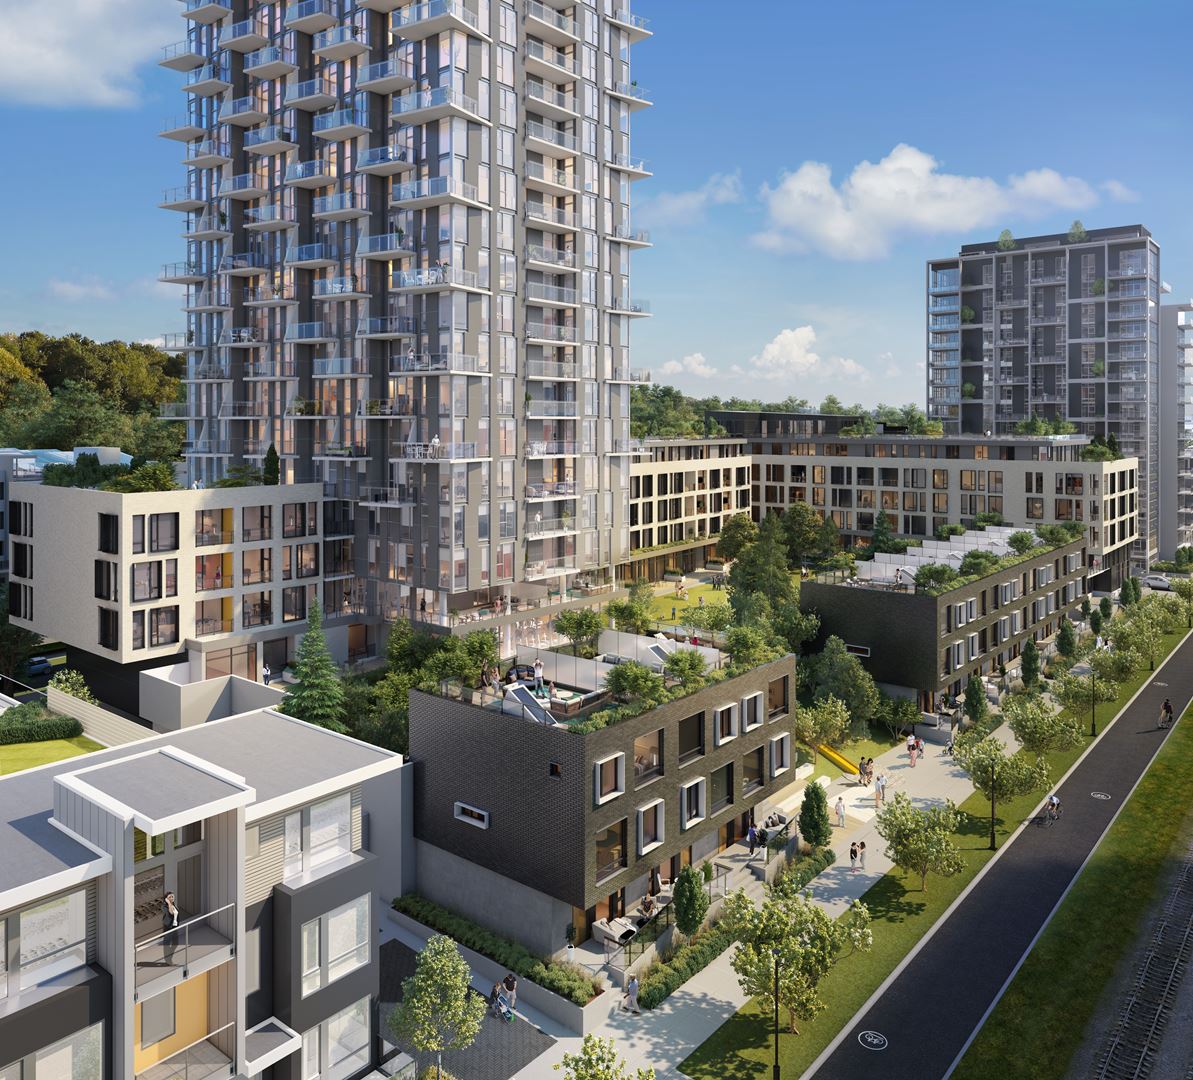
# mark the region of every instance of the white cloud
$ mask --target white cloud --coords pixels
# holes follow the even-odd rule
[[[5,28],[0,38],[0,101],[20,102],[41,106],[128,107],[136,104],[140,85],[135,68],[158,55],[163,44],[185,36],[185,23],[179,18],[174,5],[157,0],[0,0],[0,20]]]
[[[836,187],[828,164],[807,160],[794,171],[784,174],[775,188],[764,184],[761,195],[768,214],[768,228],[753,238],[758,245],[779,252],[819,251],[836,258],[857,260],[887,256],[896,237],[907,234],[961,233],[1002,223],[1010,215],[1034,216],[1057,210],[1084,210],[1098,203],[1098,193],[1083,179],[1063,175],[1050,168],[1035,169],[1000,182],[992,178],[943,173],[936,158],[908,144],[900,144],[877,163],[863,161]]]
[[[1112,200],[1119,202],[1139,202],[1140,194],[1120,181],[1113,179],[1103,182],[1100,186]]]
[[[825,358],[815,351],[816,333],[811,324],[799,327],[784,329],[762,348],[760,353],[750,358],[746,363],[744,373],[763,380],[826,378],[848,378],[861,382],[868,380],[869,374],[863,366],[855,360],[838,356]]]
[[[140,339],[138,343],[143,345],[147,345],[159,348],[163,348],[165,339],[163,334],[155,337]]]
[[[707,361],[703,354],[698,352],[685,356],[679,360],[666,361],[660,368],[660,373],[667,376],[688,375],[704,378],[710,378],[719,374],[718,370]]]
[[[711,207],[740,202],[743,194],[740,172],[729,174],[714,174],[698,189],[681,192],[664,192],[644,201],[639,205],[636,217],[650,225],[658,227],[673,225],[697,224],[704,220],[707,210]]]
[[[92,301],[114,300],[117,294],[111,287],[104,283],[96,280],[73,281],[60,279],[51,279],[47,286],[51,296],[68,303],[78,303]]]

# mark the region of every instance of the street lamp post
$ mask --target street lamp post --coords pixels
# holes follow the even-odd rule
[[[990,838],[990,850],[996,850],[995,817],[995,763],[992,759],[990,767],[991,774],[990,778],[991,786],[991,815]]]
[[[774,965],[774,1053],[773,1080],[780,1080],[779,1047],[779,949],[773,950]]]
[[[1096,723],[1096,708],[1097,698],[1095,674],[1091,663],[1090,671],[1091,695],[1091,724],[1090,733],[1091,739],[1096,738],[1097,734]]]

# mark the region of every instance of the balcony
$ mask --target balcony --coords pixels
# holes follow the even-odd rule
[[[314,282],[313,297],[316,301],[328,302],[335,301],[352,301],[366,299],[370,296],[365,280],[354,277],[331,277],[318,279]]]
[[[405,147],[392,145],[369,147],[357,156],[357,171],[374,175],[388,176],[408,171],[416,167],[412,153]]]
[[[636,158],[629,154],[617,153],[610,156],[607,161],[609,167],[629,174],[632,180],[647,178],[653,175],[648,168],[644,159]]]
[[[200,142],[187,144],[183,164],[190,167],[202,169],[221,167],[231,162],[232,158],[231,148],[226,141],[215,139],[207,139]]]
[[[388,261],[393,259],[413,256],[415,252],[413,240],[400,232],[361,236],[356,251],[356,257],[373,260]]]
[[[572,174],[556,168],[551,164],[542,164],[535,162],[527,162],[524,171],[524,177],[527,188],[550,195],[573,196],[579,191],[577,180]]]
[[[239,127],[252,127],[265,122],[268,116],[268,104],[254,94],[231,100],[221,111],[220,121]]]
[[[525,484],[525,497],[529,500],[540,501],[559,498],[573,498],[577,493],[577,486],[575,481],[548,481]]]
[[[625,32],[631,44],[642,41],[651,36],[653,32],[649,28],[648,20],[633,14],[627,9],[617,9],[606,16],[607,21]]]
[[[478,292],[483,291],[478,284],[478,277],[475,272],[448,266],[440,266],[435,268],[397,271],[392,276],[391,286],[394,290],[416,294],[441,291],[445,289],[454,288]]]
[[[233,948],[231,939],[216,928],[235,916],[233,904],[207,914],[181,918],[178,927],[164,932],[156,930],[137,939],[134,949],[134,963],[136,995],[141,1000],[193,976],[216,967],[232,958]]]
[[[316,459],[366,461],[371,459],[372,453],[367,443],[343,443],[331,441],[316,441],[313,445],[312,457]]]
[[[209,25],[220,21],[231,13],[231,6],[218,0],[183,0],[183,7],[182,16],[188,20],[205,25]]]
[[[198,42],[189,39],[163,47],[162,56],[158,65],[171,70],[181,72],[188,72],[203,65],[207,59],[204,49]]]
[[[488,41],[488,36],[481,30],[477,16],[459,0],[431,0],[394,11],[390,25],[391,32],[408,40],[420,40],[452,30],[462,31]]]
[[[191,366],[183,379],[187,382],[224,382],[231,381],[231,370],[225,363],[214,362],[216,363],[202,363]]]
[[[577,364],[553,361],[529,360],[525,362],[525,375],[527,379],[550,381],[573,381],[579,378],[579,369]]]
[[[284,339],[288,343],[319,344],[333,343],[342,336],[341,328],[334,323],[319,321],[311,322],[295,322],[287,324]]]
[[[292,206],[270,205],[246,208],[244,214],[244,226],[247,230],[262,232],[277,232],[294,227],[298,224],[295,210]]]
[[[244,173],[226,179],[221,182],[217,195],[222,198],[229,198],[239,201],[251,201],[265,196],[268,192],[268,181],[264,176],[254,173]]]
[[[473,355],[452,352],[430,353],[415,353],[412,348],[408,353],[390,356],[389,371],[391,375],[412,374],[488,374],[487,368],[481,368],[479,358]]]
[[[361,489],[359,499],[361,505],[374,506],[412,506],[417,505],[419,498],[419,490],[418,486],[396,485],[390,486],[368,486]]]
[[[528,82],[525,87],[525,102],[527,110],[555,120],[566,122],[578,119],[578,107],[574,96],[555,89],[551,86]]]
[[[200,138],[207,133],[207,126],[194,115],[189,113],[165,120],[159,133],[161,137],[179,141],[188,142]]]
[[[259,307],[263,308],[296,305],[299,301],[293,286],[274,283],[270,283],[251,287],[245,287],[242,293],[242,303],[247,307]]]
[[[391,315],[385,316],[360,318],[356,332],[357,337],[374,340],[388,340],[416,336],[418,332],[417,320],[412,315]]]
[[[341,62],[368,52],[371,46],[369,36],[365,31],[354,25],[344,25],[325,30],[316,35],[313,42],[313,50],[314,54],[328,61]]]
[[[527,245],[524,250],[528,267],[553,272],[578,271],[578,266],[575,251],[542,245]]]
[[[245,253],[228,253],[221,258],[218,269],[219,274],[243,277],[255,277],[272,270],[272,266],[264,252],[247,252]]]
[[[302,0],[302,2],[287,4],[283,21],[286,28],[308,34],[312,34],[335,25],[337,21],[332,0]]]
[[[285,259],[286,265],[293,268],[312,269],[322,268],[334,265],[339,262],[340,256],[339,249],[334,245],[322,242],[302,244],[291,244],[287,251]]]
[[[527,419],[548,419],[565,418],[569,419],[578,417],[578,401],[566,401],[533,399],[525,405],[525,414]]]
[[[609,94],[625,103],[631,112],[650,106],[652,102],[644,89],[639,87],[636,82],[627,83],[614,81],[606,88]]]
[[[349,108],[316,115],[313,122],[313,132],[318,138],[329,141],[338,141],[355,138],[369,131],[369,119],[367,111]]]
[[[233,24],[220,32],[218,44],[220,48],[240,53],[252,52],[267,45],[269,40],[268,28],[261,19],[246,19]]]
[[[172,402],[159,405],[159,419],[168,421],[177,420],[189,420],[197,415],[198,406],[189,402]]]
[[[609,381],[616,382],[641,383],[650,383],[652,379],[651,372],[647,369],[634,369],[616,366],[610,370]]]
[[[245,74],[261,80],[276,79],[290,74],[297,70],[297,65],[293,51],[279,46],[268,46],[246,55],[244,65]]]
[[[189,296],[184,309],[190,313],[203,314],[210,314],[231,310],[232,306],[231,292],[226,288],[207,288],[197,291],[197,295]]]
[[[1120,265],[1120,266],[1107,272],[1107,279],[1116,280],[1126,278],[1146,276],[1147,272],[1146,266],[1141,263],[1129,263]]]
[[[280,125],[273,124],[251,130],[246,133],[243,146],[247,152],[259,155],[271,155],[288,152],[296,148],[295,136],[293,131]]]
[[[565,556],[531,561],[526,564],[524,571],[524,575],[527,580],[532,580],[579,571],[578,555]]]
[[[356,414],[358,418],[377,419],[415,418],[423,414],[418,403],[411,395],[404,395],[394,399],[364,399],[359,401]]]
[[[267,331],[263,328],[254,326],[243,326],[241,327],[226,327],[220,333],[217,344],[223,347],[242,349],[249,349],[258,348],[272,344],[268,337]]]
[[[631,247],[651,247],[650,232],[643,230],[634,230],[626,224],[616,226],[609,233],[609,239],[625,244]]]
[[[577,226],[577,216],[573,211],[528,202],[525,208],[525,217],[527,228],[548,232],[563,234],[576,232]]]
[[[286,87],[284,97],[284,106],[310,112],[322,110],[334,105],[338,99],[334,82],[326,77],[322,77],[301,81]]]
[[[390,207],[412,210],[422,209],[446,203],[455,203],[484,209],[475,186],[450,176],[438,176],[423,180],[393,184],[390,193]]]
[[[528,322],[525,327],[526,339],[528,343],[550,345],[569,345],[576,344],[579,339],[579,332],[577,327],[563,324],[543,323],[532,323]]]
[[[367,195],[353,191],[345,191],[338,193],[316,197],[313,203],[313,218],[317,220],[332,221],[343,221],[367,216],[369,212]]]
[[[575,307],[579,303],[577,290],[573,288],[549,285],[535,282],[526,284],[525,296],[533,304],[548,306]]]
[[[390,460],[407,460],[456,461],[478,459],[478,444],[473,442],[441,442],[437,437],[428,443],[401,443],[390,445]]]
[[[218,415],[219,419],[234,420],[250,420],[267,419],[270,415],[269,403],[265,401],[225,401],[220,405]],[[196,583],[196,589],[200,590],[200,585]],[[233,584],[229,581],[229,587]]]
[[[551,45],[545,44],[529,39],[526,43],[526,67],[528,71],[554,81],[570,81],[579,77],[579,69],[576,59]]]
[[[344,356],[317,358],[312,362],[312,377],[316,378],[369,377],[371,372],[368,357]]]
[[[403,123],[424,124],[448,117],[457,117],[488,125],[490,121],[480,115],[476,100],[449,86],[441,86],[407,93],[393,98],[391,116]]]
[[[244,364],[243,377],[246,381],[279,381],[297,377],[297,366],[294,361],[284,361],[270,360],[268,361],[250,361]]]
[[[163,265],[159,274],[158,281],[174,284],[199,284],[207,278],[208,272],[202,265],[188,262],[176,262]]]
[[[540,538],[555,537],[577,532],[580,528],[578,519],[570,515],[550,518],[537,515],[533,519],[526,521],[526,533],[528,537]]]
[[[634,300],[627,297],[615,297],[609,301],[608,309],[610,313],[635,317],[650,317],[651,313],[648,301]]]
[[[193,331],[167,333],[163,335],[161,349],[168,353],[197,352],[205,350],[212,342],[204,338],[197,338]]]
[[[335,164],[329,160],[318,159],[304,162],[292,162],[288,164],[285,176],[285,184],[294,187],[313,189],[329,186],[336,180],[337,172]]]
[[[184,91],[200,96],[208,97],[223,93],[231,88],[231,78],[230,73],[226,68],[213,64],[206,64],[202,67],[190,72],[184,82]]]
[[[539,153],[548,158],[557,159],[575,156],[579,151],[579,141],[575,135],[559,130],[555,127],[534,121],[528,121],[525,126],[526,144],[527,150]]]
[[[232,1058],[235,1036],[235,1022],[226,1025],[210,1035],[190,1045],[135,1076],[135,1080],[213,1080],[217,1077],[231,1077],[235,1071],[235,1064]]]
[[[393,57],[386,60],[366,66],[357,74],[356,89],[386,95],[409,89],[415,84],[412,66],[408,60]]]
[[[554,441],[532,440],[526,443],[525,452],[527,458],[574,457],[579,451],[579,444],[574,441]]]

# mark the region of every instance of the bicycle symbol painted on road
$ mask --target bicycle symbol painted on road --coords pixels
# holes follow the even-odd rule
[[[858,1036],[858,1041],[862,1047],[869,1050],[878,1051],[884,1050],[889,1046],[889,1041],[886,1036],[878,1032],[870,1030],[860,1032]]]

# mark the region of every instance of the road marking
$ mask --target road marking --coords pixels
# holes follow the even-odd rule
[[[876,1031],[870,1030],[866,1030],[859,1033],[858,1037],[858,1042],[863,1048],[874,1051],[881,1051],[886,1049],[889,1045],[889,1041],[886,1036]]]
[[[1107,793],[1099,791],[1094,791],[1090,793],[1091,797],[1097,800],[1106,801],[1111,800],[1112,796]]]
[[[1169,684],[1165,682],[1156,681],[1152,684],[1159,687],[1167,687]]]

